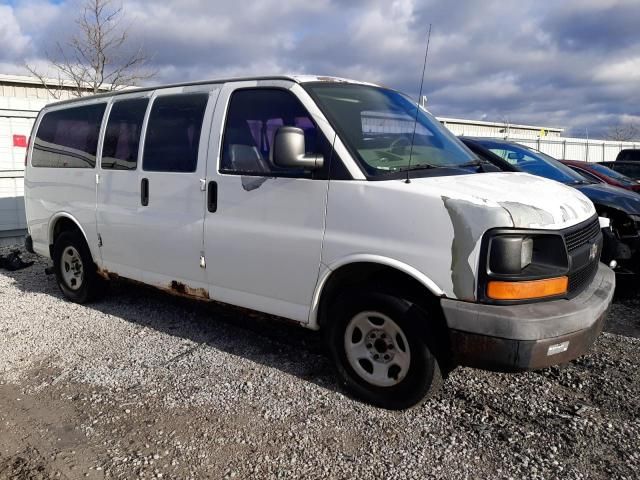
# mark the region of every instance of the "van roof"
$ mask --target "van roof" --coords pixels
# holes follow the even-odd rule
[[[165,88],[195,86],[200,85],[214,84],[231,82],[248,81],[273,80],[287,80],[302,84],[303,83],[318,82],[358,84],[372,86],[381,86],[373,83],[338,77],[317,75],[275,75],[271,76],[260,76],[234,77],[179,83],[149,86],[145,87],[130,87],[120,90],[74,98],[48,104],[47,106],[55,106],[73,103],[98,98],[105,98],[113,96],[156,90]]]

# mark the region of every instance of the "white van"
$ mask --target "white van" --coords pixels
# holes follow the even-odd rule
[[[614,273],[599,261],[602,239],[599,220],[591,202],[575,189],[522,173],[483,173],[476,157],[424,110],[397,91],[370,84],[327,77],[291,76],[224,80],[126,91],[48,105],[39,115],[30,144],[25,177],[28,248],[52,259],[60,290],[73,302],[87,302],[101,292],[105,278],[124,277],[182,295],[219,301],[283,317],[324,332],[341,378],[356,396],[386,408],[407,408],[428,396],[456,364],[499,370],[535,369],[568,361],[586,352],[600,331],[614,290]]]

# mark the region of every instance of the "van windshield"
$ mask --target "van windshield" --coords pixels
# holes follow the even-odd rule
[[[355,157],[369,176],[383,175],[410,169],[428,169],[436,167],[461,167],[478,162],[477,157],[431,115],[404,95],[396,91],[372,86],[345,84],[312,83],[305,85],[314,97],[325,114]]]

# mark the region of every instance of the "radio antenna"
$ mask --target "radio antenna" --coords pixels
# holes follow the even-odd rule
[[[412,158],[414,147],[415,137],[417,126],[418,117],[420,108],[420,104],[422,97],[423,86],[429,48],[431,32],[432,28],[432,24],[429,24],[429,27],[425,52],[423,67],[420,84],[419,94],[418,98],[418,102],[416,105],[416,110],[413,130],[410,149],[409,162],[408,162],[406,179],[405,183],[410,183],[410,170]]]

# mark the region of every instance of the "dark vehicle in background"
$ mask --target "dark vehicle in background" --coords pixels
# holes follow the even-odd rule
[[[604,248],[602,254],[602,261],[608,264],[613,260],[617,262],[616,273],[640,273],[640,195],[614,186],[590,181],[559,161],[543,153],[517,143],[499,139],[460,137],[464,144],[478,156],[480,160],[490,162],[505,171],[520,171],[558,181],[577,189],[592,201],[599,216],[611,219],[611,230],[603,228],[604,240]]]
[[[640,162],[640,149],[622,149],[618,154],[615,161],[633,161]]]
[[[640,192],[640,182],[629,177],[606,166],[599,163],[569,160],[561,160],[561,162],[588,179],[598,183],[604,183],[635,192]]]
[[[610,162],[601,162],[600,164],[607,167],[628,177],[634,180],[640,181],[640,162],[636,161],[616,161]]]

